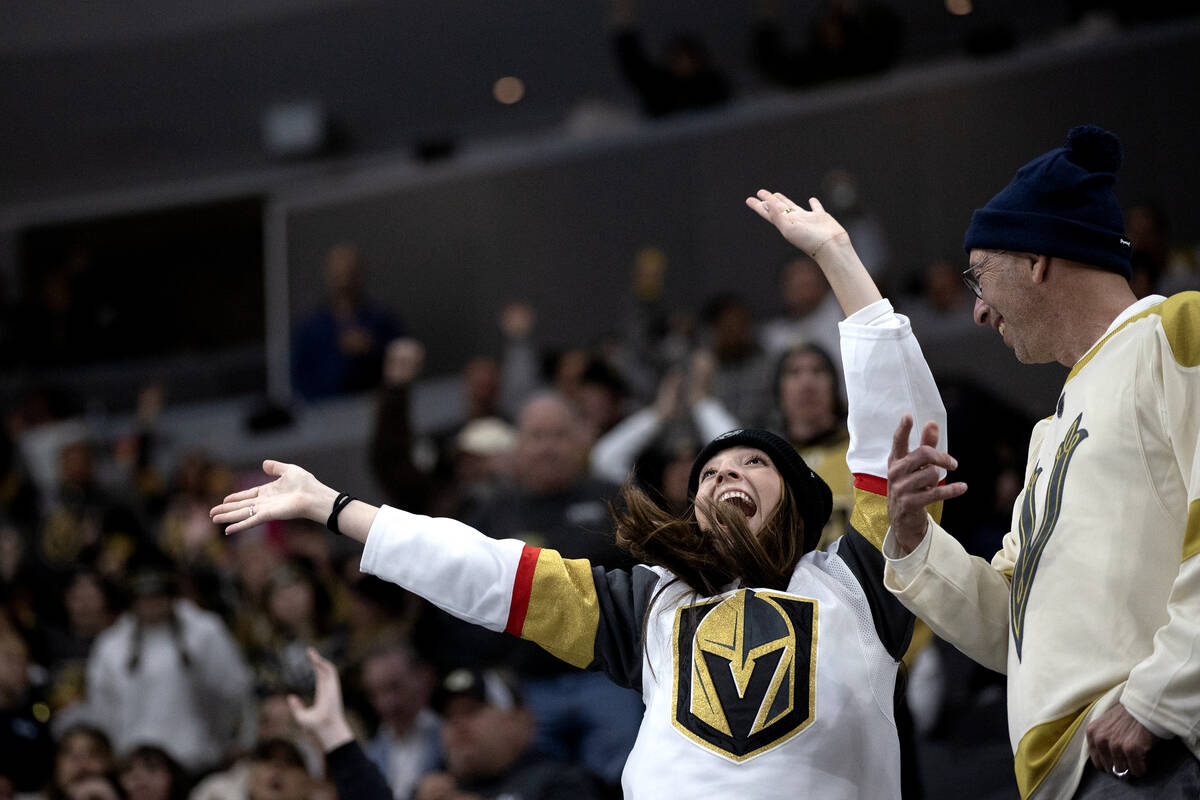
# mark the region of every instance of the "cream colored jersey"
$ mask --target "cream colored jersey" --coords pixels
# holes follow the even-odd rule
[[[888,559],[887,586],[938,633],[984,665],[1007,674],[1009,729],[1021,797],[1069,797],[1087,763],[1086,726],[1117,700],[1157,736],[1180,736],[1195,753],[1200,732],[1200,558],[1200,435],[1200,293],[1188,292],[1168,298],[1149,297],[1129,307],[1069,373],[1053,414],[1036,425],[1031,438],[1024,488],[1014,507],[1011,531],[991,563],[967,555],[959,543],[934,523],[921,546],[903,559]],[[884,554],[895,552],[889,535]]]

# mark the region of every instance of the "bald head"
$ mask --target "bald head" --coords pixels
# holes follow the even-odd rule
[[[518,438],[514,470],[518,481],[525,490],[540,494],[563,490],[573,484],[582,474],[589,442],[584,424],[575,408],[563,396],[553,393],[536,395],[522,407],[518,420]]]

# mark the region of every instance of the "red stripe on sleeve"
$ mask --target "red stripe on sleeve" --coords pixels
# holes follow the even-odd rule
[[[874,494],[887,497],[887,479],[885,478],[864,473],[854,473],[854,487],[861,490]]]
[[[864,473],[854,473],[854,487],[861,490],[881,496],[887,497],[887,479]],[[939,486],[945,484],[945,478],[938,482]]]
[[[531,594],[533,578],[541,548],[526,546],[523,549],[516,572],[510,605],[510,610],[505,631],[513,635],[520,636],[523,627]]]

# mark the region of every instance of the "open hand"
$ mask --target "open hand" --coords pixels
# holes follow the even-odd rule
[[[948,471],[957,468],[957,461],[950,455],[937,449],[939,430],[936,422],[927,422],[923,429],[919,446],[909,451],[909,439],[914,423],[912,416],[906,413],[894,434],[892,450],[888,460],[887,506],[890,527],[904,553],[911,552],[924,538],[927,528],[927,505],[962,495],[968,489],[965,483],[959,482],[940,485],[939,467]]]
[[[809,198],[810,210],[806,210],[782,194],[759,189],[755,196],[746,198],[746,204],[763,218],[772,223],[789,242],[815,260],[825,244],[840,239],[845,243],[849,243],[849,237],[840,223],[826,211],[816,197]]]
[[[226,526],[226,534],[234,534],[272,520],[303,518],[322,522],[326,519],[320,513],[328,514],[337,495],[334,491],[323,485],[310,473],[298,466],[266,459],[263,463],[263,471],[275,479],[270,482],[227,496],[223,502],[210,510],[210,517],[215,524]]]

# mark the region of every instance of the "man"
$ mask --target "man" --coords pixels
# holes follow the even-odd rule
[[[440,684],[434,696],[434,706],[443,717],[442,744],[446,761],[446,772],[431,774],[422,781],[416,793],[417,800],[455,800],[468,797],[527,800],[556,800],[560,798],[591,800],[600,797],[590,778],[582,771],[536,755],[531,748],[536,723],[510,681],[499,672],[460,669],[450,673]]]
[[[388,343],[403,333],[403,326],[390,312],[372,303],[364,289],[364,259],[358,246],[352,243],[341,243],[331,247],[326,256],[324,266],[325,300],[322,307],[313,311],[301,321],[294,334],[293,355],[293,380],[296,388],[305,399],[310,401],[374,388],[379,384],[385,349]]]
[[[995,329],[1022,363],[1058,362],[1071,368],[1055,408],[1032,432],[1024,489],[1014,505],[1011,531],[991,563],[970,556],[922,510],[929,500],[962,494],[964,484],[937,487],[936,467],[954,468],[953,458],[907,447],[910,418],[897,429],[889,471],[888,588],[943,636],[983,665],[1007,673],[1009,724],[1017,781],[1023,797],[1200,797],[1200,660],[1194,654],[1200,631],[1200,510],[1200,293],[1136,299],[1128,284],[1131,248],[1112,186],[1122,153],[1116,135],[1093,126],[1072,128],[1065,145],[1031,161],[972,220],[964,238],[971,265],[963,277],[976,295],[974,321]],[[927,425],[923,440],[936,440],[935,426]]]
[[[397,640],[383,643],[365,657],[362,666],[362,684],[372,708],[381,720],[377,734],[365,747],[367,755],[384,775],[396,798],[409,798],[420,777],[432,770],[438,760],[438,721],[428,706],[435,681],[434,673],[407,643]]]

